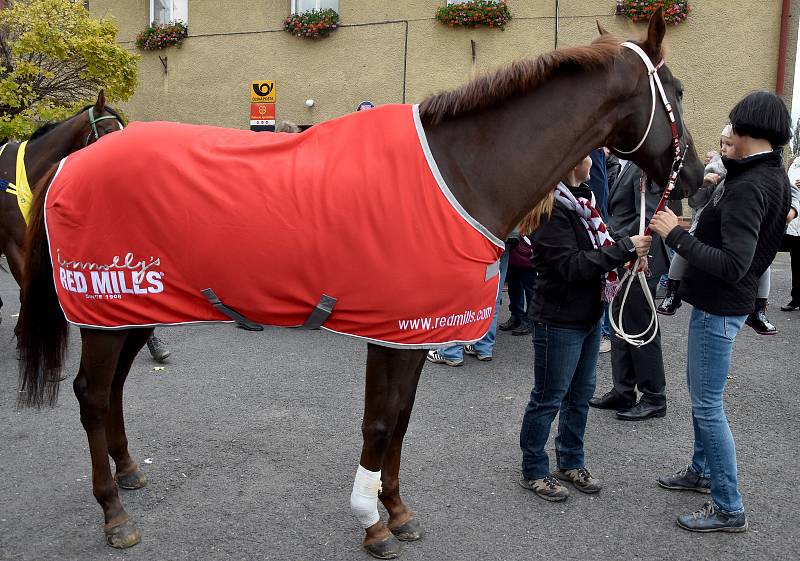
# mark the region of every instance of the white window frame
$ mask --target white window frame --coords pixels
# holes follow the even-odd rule
[[[298,12],[297,8],[298,4],[298,0],[291,0],[291,14],[297,14]],[[321,6],[323,0],[314,0],[315,5],[314,9],[318,11],[322,9]],[[332,8],[338,13],[339,11],[339,4],[338,0],[332,0],[330,1],[336,5]]]
[[[173,5],[173,0],[167,0],[170,12],[167,21],[158,23],[169,23],[173,22],[177,19],[188,25],[188,0],[181,0],[185,6],[185,15],[176,19],[176,12]],[[150,17],[149,20],[151,23],[156,22],[155,13],[155,0],[149,0],[149,13]]]

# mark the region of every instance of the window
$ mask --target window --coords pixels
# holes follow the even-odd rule
[[[291,0],[291,10],[293,14],[300,13],[312,10],[322,10],[330,8],[338,12],[338,0]]]
[[[164,24],[180,20],[188,25],[188,0],[150,0],[150,19],[151,23]]]

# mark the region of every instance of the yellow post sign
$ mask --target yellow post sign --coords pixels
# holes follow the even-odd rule
[[[266,81],[255,81],[251,82],[251,87],[250,94],[252,103],[276,103],[276,98],[275,81],[264,80]]]

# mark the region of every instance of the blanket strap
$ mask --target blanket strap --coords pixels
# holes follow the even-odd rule
[[[264,327],[249,320],[239,313],[231,308],[223,304],[211,288],[207,288],[200,292],[208,299],[209,303],[236,323],[238,327],[251,331],[262,331]]]
[[[318,303],[312,312],[301,327],[301,329],[310,330],[318,329],[321,327],[331,314],[335,306],[337,299],[333,297],[323,294]]]
[[[489,281],[491,279],[495,276],[499,274],[500,270],[500,259],[491,264],[487,266],[485,276],[485,281]],[[499,288],[502,290],[502,287]]]

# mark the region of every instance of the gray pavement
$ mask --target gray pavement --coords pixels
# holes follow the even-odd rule
[[[55,409],[15,410],[17,371],[12,338],[17,290],[9,274],[0,272],[0,294],[4,301],[0,339],[0,560],[355,560],[369,559],[359,546],[362,532],[349,510],[349,496],[359,456],[365,353],[364,343],[327,333],[274,329],[252,334],[226,325],[162,329],[174,356],[161,372],[145,353],[138,357],[126,387],[126,420],[131,451],[151,481],[144,490],[121,492],[125,506],[142,531],[142,543],[127,551],[116,551],[103,544],[101,511],[92,495],[88,448],[70,383],[77,369],[79,336],[73,331],[62,397]],[[669,412],[665,418],[639,423],[617,422],[609,412],[591,411],[587,433],[587,464],[606,486],[596,497],[574,493],[565,504],[546,503],[516,484],[519,467],[518,430],[532,384],[531,340],[500,333],[493,363],[479,363],[468,356],[464,368],[426,365],[405,447],[401,474],[405,499],[424,525],[428,535],[405,548],[405,560],[668,560],[787,560],[800,558],[798,438],[800,312],[782,313],[777,308],[788,300],[788,255],[780,254],[774,266],[770,317],[781,331],[776,337],[760,337],[747,327],[737,339],[725,406],[737,444],[741,486],[752,530],[740,535],[695,535],[680,530],[674,523],[676,514],[700,507],[705,496],[663,490],[654,485],[655,476],[687,464],[692,444],[689,400],[684,380],[688,305],[663,322]],[[610,361],[605,354],[598,364],[598,393],[610,386]]]

